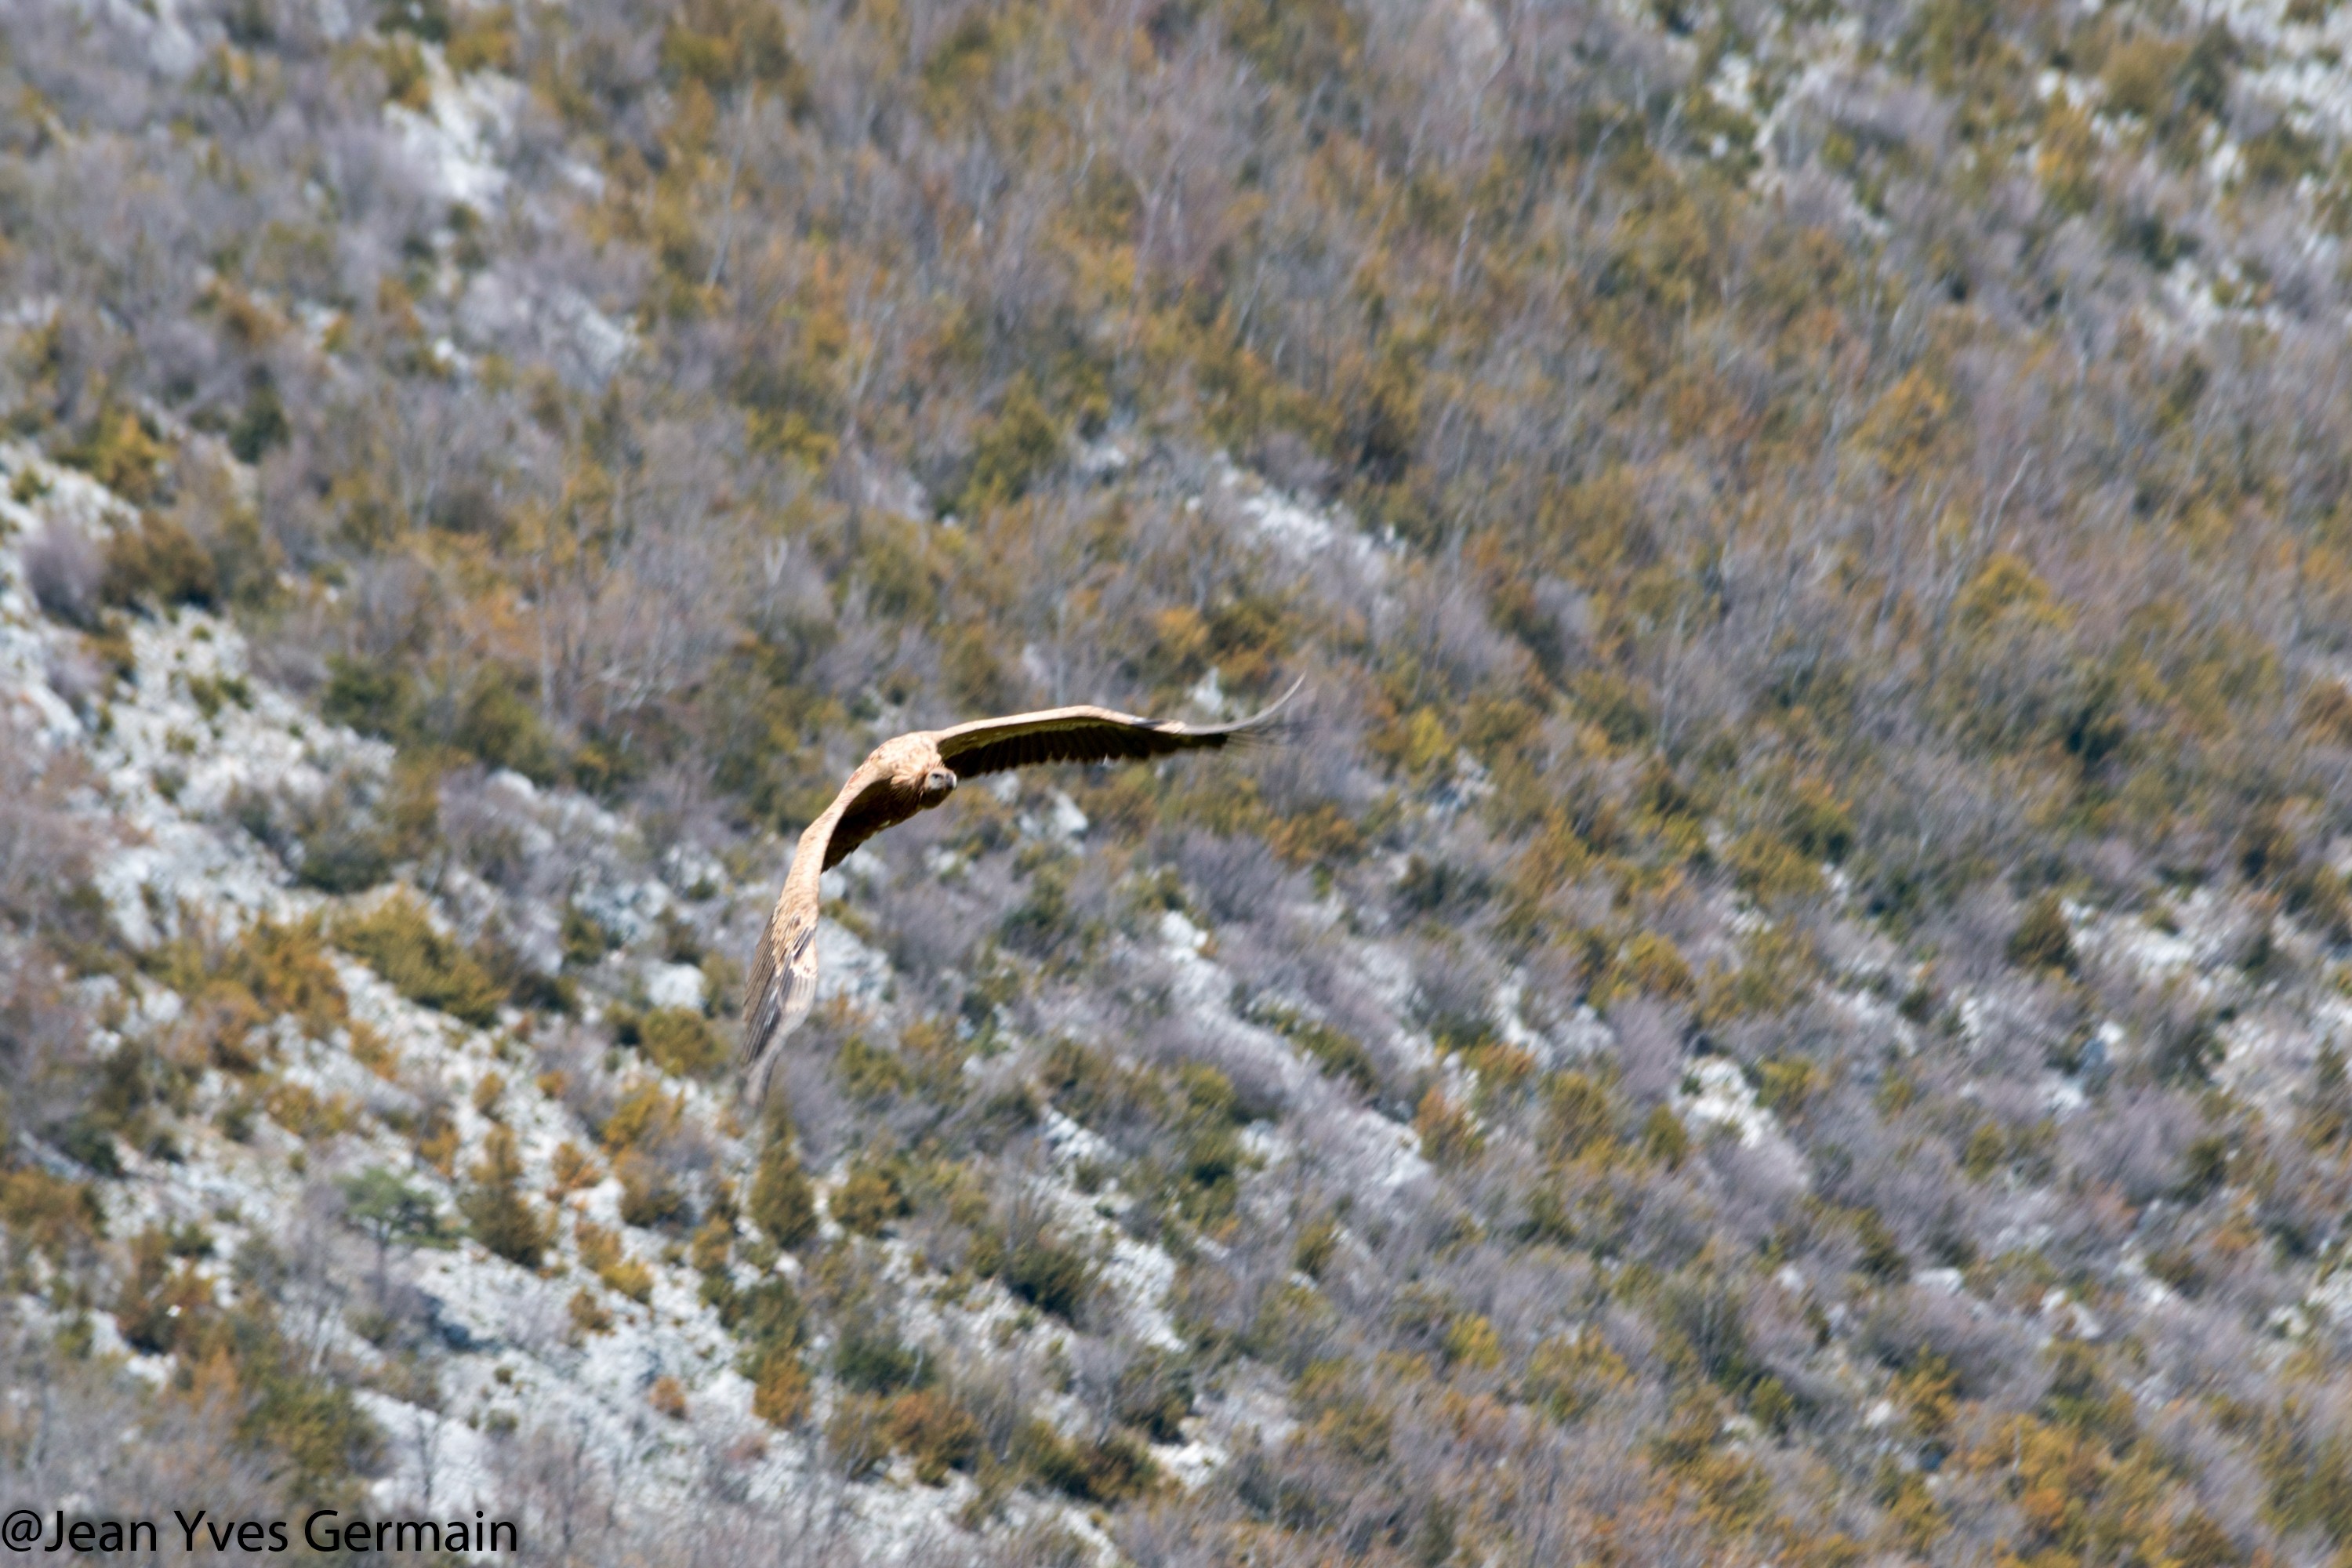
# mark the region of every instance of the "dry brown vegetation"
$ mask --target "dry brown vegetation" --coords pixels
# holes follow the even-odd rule
[[[233,1072],[281,1125],[324,1142],[356,1109],[268,1083],[269,1018],[353,1039],[328,943],[453,1017],[527,1020],[545,1089],[601,1137],[627,1221],[689,1247],[768,1422],[831,1453],[787,1534],[810,1559],[846,1551],[837,1491],[900,1455],[987,1526],[1017,1487],[1095,1507],[1136,1562],[2305,1563],[2352,1547],[2352,1432],[2341,1328],[2307,1300],[2336,1262],[2352,1115],[2341,1054],[2305,1050],[2273,1105],[2217,1071],[2241,1011],[2324,1030],[2352,937],[2352,521],[2341,259],[2352,160],[2252,86],[2273,46],[2174,5],[1399,5],[1299,0],[349,5],[346,34],[291,0],[184,0],[186,49],[42,0],[0,18],[0,416],[142,510],[106,552],[61,531],[26,545],[28,587],[89,654],[51,682],[95,723],[136,616],[224,606],[324,715],[397,745],[389,780],[247,824],[312,888],[478,886],[496,916],[453,935],[405,889],[309,926],[123,951],[89,894],[66,792],[0,731],[0,1199],[11,1279],[179,1356],[180,1382],[140,1406],[66,1348],[9,1352],[55,1432],[0,1411],[0,1463],[46,1487],[74,1432],[140,1421],[219,1487],[333,1496],[377,1458],[342,1386],[268,1306],[215,1309],[202,1248],[105,1226],[114,1140],[159,1157],[196,1074]],[[793,1121],[733,1203],[677,1086],[717,1072],[746,914],[709,895],[640,947],[708,978],[703,1012],[617,994],[568,846],[532,847],[496,770],[592,794],[668,847],[756,860],[817,810],[876,725],[1082,698],[1173,711],[1209,677],[1244,703],[1303,672],[1314,690],[1302,742],[1207,766],[1066,776],[1005,802],[975,790],[882,844],[843,917],[897,966],[904,1022],[818,1016],[782,1080]],[[1017,1198],[1047,1105],[1108,1142],[1133,1232],[1178,1258],[1176,1357],[1122,1339],[1090,1257]],[[908,1349],[866,1259],[898,1244],[1068,1333],[1079,1426],[1040,1424],[1002,1372]],[[786,1526],[721,1497],[696,1535],[596,1515],[610,1468],[551,1428],[498,1447],[545,1561],[674,1560]],[[467,1157],[440,1105],[410,1127],[422,1163],[460,1179],[476,1239],[536,1267],[598,1163],[567,1144],[551,1193],[528,1192],[508,1128]],[[496,184],[457,200],[384,127],[431,103],[437,64],[519,83]],[[2088,936],[2084,911],[2160,929],[2200,889],[2252,914],[2215,985],[2162,986]],[[1272,1381],[1298,1424],[1185,1491],[1151,1459],[1206,1394]],[[1290,1078],[1177,1008],[1155,944],[1170,912],[1206,931],[1243,1016],[1308,1069]],[[141,972],[191,999],[175,1046],[92,1059],[80,977]],[[1335,1131],[1361,1109],[1410,1131],[1427,1173],[1377,1196]],[[1791,1164],[1684,1114],[1723,1061],[1785,1134]],[[1226,458],[1336,524],[1304,552],[1265,529]],[[649,1266],[583,1220],[580,1257],[622,1301],[650,1299]],[[1731,60],[1762,60],[1770,132],[1712,86]],[[807,1288],[735,1285],[735,1257],[803,1254]],[[1053,784],[1089,818],[1075,847],[1034,829]],[[1066,1561],[1064,1539],[997,1531],[1006,1561]],[[583,1288],[574,1333],[613,1322]]]

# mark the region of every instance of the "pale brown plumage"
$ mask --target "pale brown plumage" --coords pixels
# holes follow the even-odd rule
[[[803,831],[778,902],[752,955],[745,996],[739,1088],[754,1108],[763,1100],[782,1043],[807,1015],[814,998],[820,877],[864,841],[944,801],[961,779],[1033,764],[1150,759],[1191,750],[1217,748],[1264,732],[1299,689],[1296,686],[1262,712],[1233,723],[1204,727],[1152,720],[1091,706],[1059,708],[901,735],[878,746],[850,776],[826,810]]]

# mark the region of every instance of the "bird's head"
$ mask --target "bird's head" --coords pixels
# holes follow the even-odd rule
[[[937,747],[927,735],[902,736],[877,749],[869,762],[885,767],[901,800],[911,800],[916,810],[926,810],[936,806],[947,799],[959,784],[958,775],[947,766]]]

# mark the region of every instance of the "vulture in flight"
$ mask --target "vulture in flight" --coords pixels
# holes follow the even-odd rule
[[[786,881],[749,966],[739,1063],[741,1096],[754,1109],[762,1101],[782,1042],[803,1019],[814,1003],[818,964],[814,937],[820,916],[820,877],[866,840],[945,801],[962,779],[1034,764],[1152,759],[1188,751],[1218,748],[1264,733],[1303,683],[1255,715],[1230,723],[1204,727],[1144,718],[1094,706],[1074,706],[966,722],[950,728],[902,734],[876,748],[850,776],[828,807],[802,834]]]

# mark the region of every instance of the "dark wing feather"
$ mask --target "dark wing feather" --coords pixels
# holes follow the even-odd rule
[[[866,840],[914,815],[919,806],[903,795],[887,777],[877,777],[853,799],[834,827],[821,864],[829,870]]]
[[[1035,764],[1143,760],[1194,750],[1219,748],[1263,735],[1299,689],[1296,683],[1282,699],[1260,712],[1235,722],[1205,727],[1149,719],[1097,707],[1073,707],[968,723],[940,732],[935,738],[944,762],[963,779]]]

